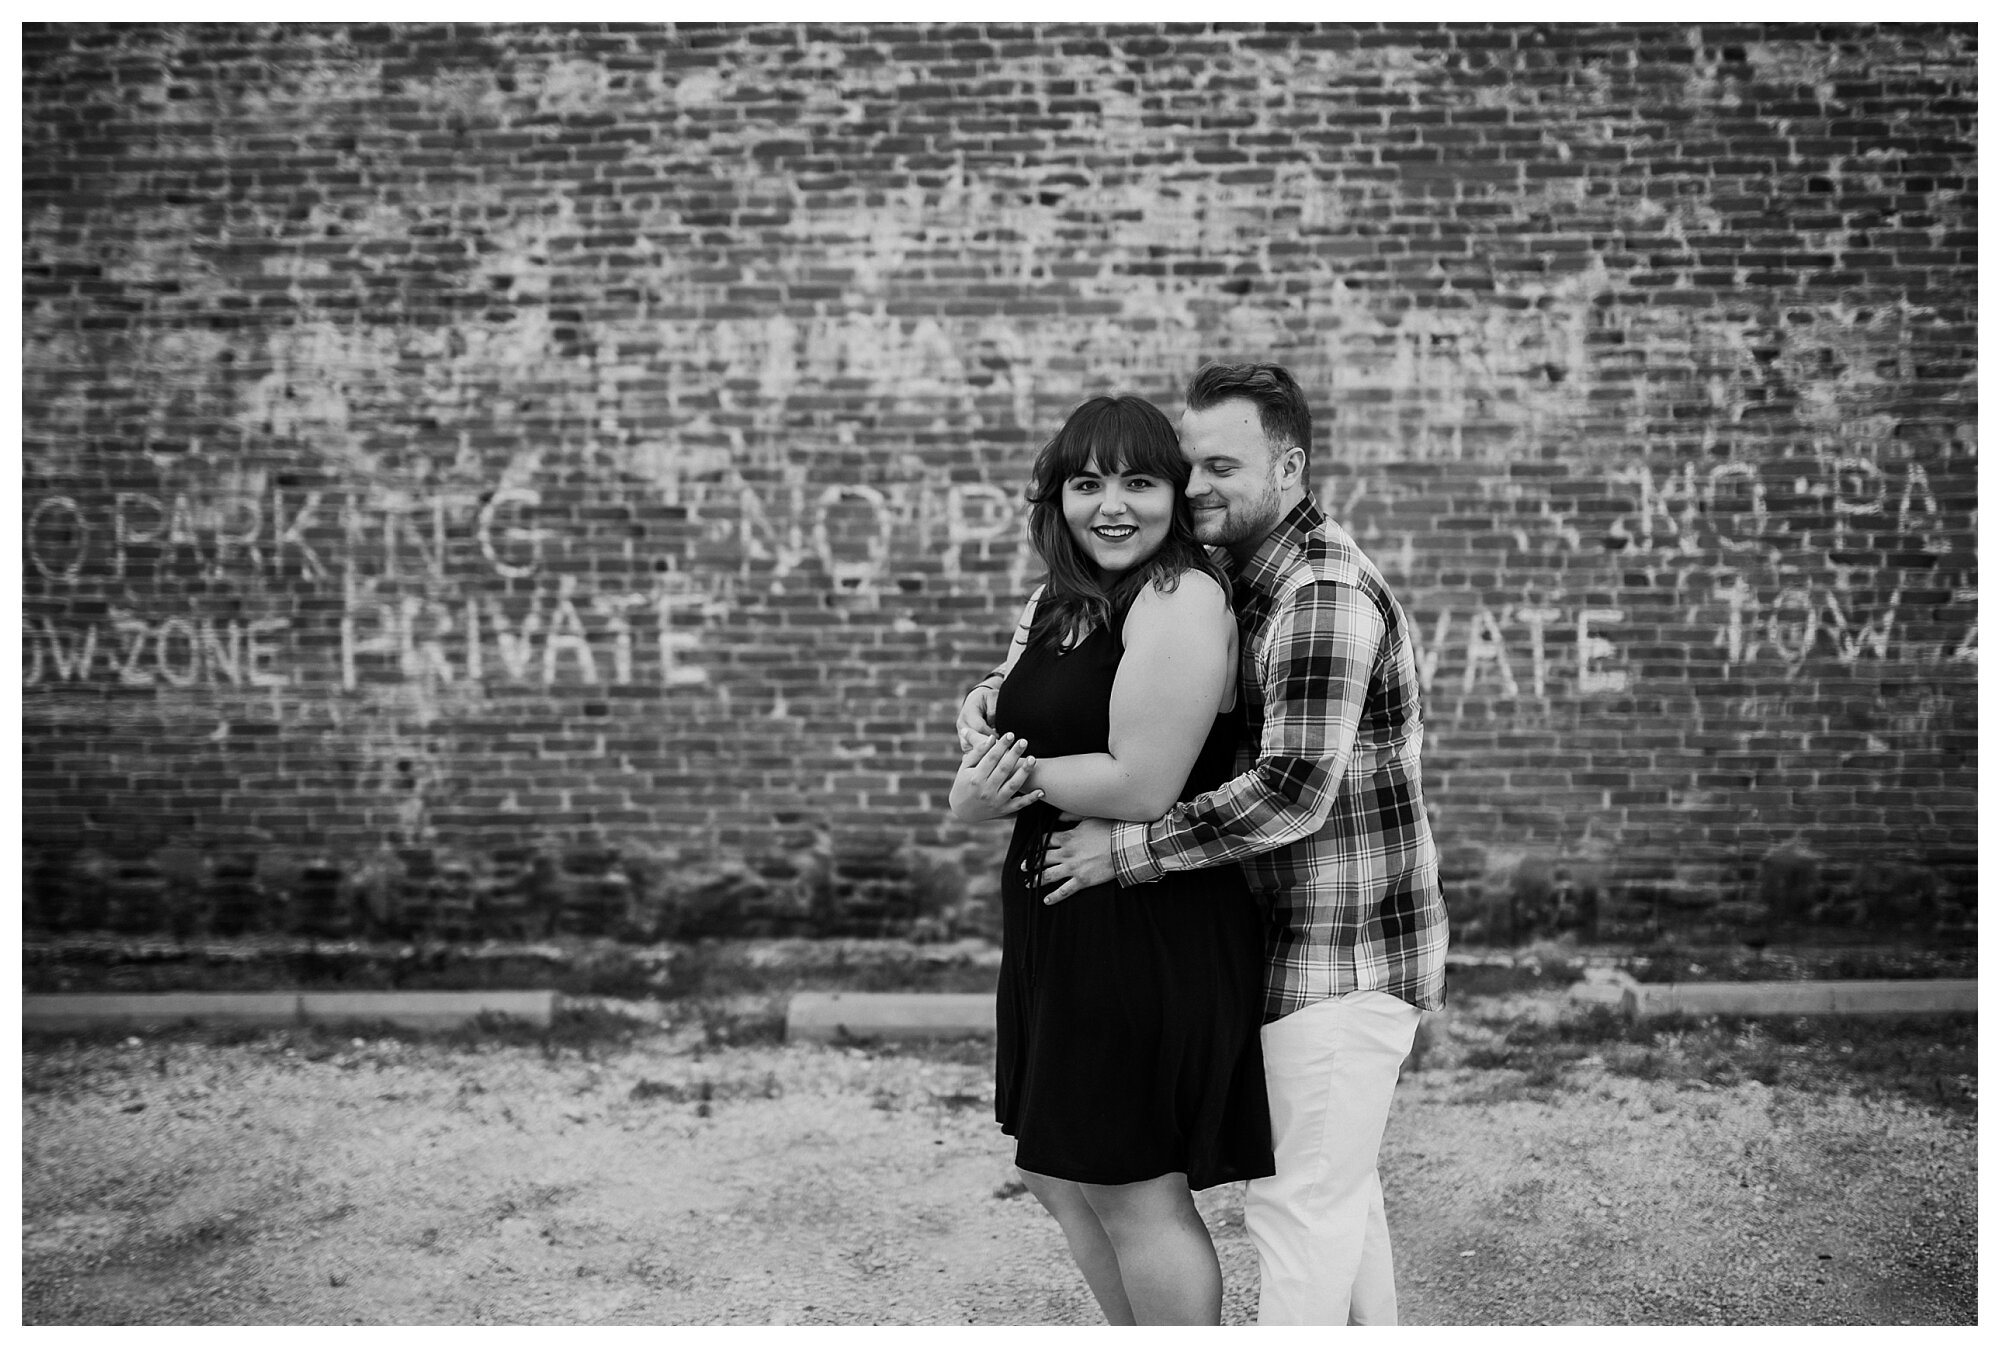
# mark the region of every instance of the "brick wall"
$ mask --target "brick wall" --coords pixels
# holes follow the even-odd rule
[[[1293,365],[1318,403],[1318,493],[1384,566],[1425,639],[1431,796],[1462,938],[1801,921],[1964,928],[1975,882],[1976,31],[1964,27],[783,26],[615,28],[28,25],[23,35],[23,784],[26,916],[31,928],[481,932],[950,931],[986,920],[1000,832],[947,816],[956,695],[994,660],[1032,573],[1020,493],[1032,453],[1082,397],[1125,388],[1166,406],[1201,359],[1271,357]]]

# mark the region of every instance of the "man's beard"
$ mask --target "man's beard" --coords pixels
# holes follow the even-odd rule
[[[1232,505],[1225,502],[1219,514],[1196,516],[1195,537],[1203,545],[1235,549],[1253,545],[1266,537],[1281,517],[1281,497],[1275,486],[1258,499],[1247,504]]]

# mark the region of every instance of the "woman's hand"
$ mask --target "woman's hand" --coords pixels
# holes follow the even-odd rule
[[[950,808],[962,821],[975,822],[1011,816],[1025,807],[1039,802],[1044,794],[1039,790],[1023,791],[1036,760],[1026,754],[1027,742],[1006,734],[982,738],[964,755],[950,795]]]

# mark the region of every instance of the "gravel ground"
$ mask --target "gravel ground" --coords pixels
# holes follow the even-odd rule
[[[1010,1143],[991,1122],[990,1045],[975,1042],[894,1049],[707,1045],[699,1030],[668,1025],[596,1052],[293,1032],[231,1042],[170,1037],[30,1041],[24,1050],[22,1321],[31,1324],[330,1325],[353,1324],[1094,1324],[1098,1318],[1052,1223],[1013,1180]],[[1453,1010],[1399,1090],[1383,1158],[1406,1324],[1974,1324],[1976,1315],[1976,1118],[1972,1111],[1875,1096],[1627,1076],[1586,1055],[1554,1083],[1451,1059],[1457,1035],[1519,1015],[1521,1000],[1477,1000]],[[1256,1266],[1242,1228],[1240,1186],[1201,1194],[1226,1272],[1225,1323],[1252,1321]]]

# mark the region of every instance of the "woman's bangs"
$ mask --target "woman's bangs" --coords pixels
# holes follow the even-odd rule
[[[1090,439],[1091,453],[1099,473],[1106,476],[1140,474],[1167,480],[1178,480],[1182,475],[1177,441],[1170,436],[1163,441],[1160,434],[1172,432],[1130,410],[1120,410],[1102,422]]]
[[[1084,473],[1093,458],[1093,439],[1091,431],[1075,428],[1077,421],[1071,420],[1046,447],[1037,467],[1040,490],[1044,496],[1056,494],[1068,480]]]
[[[1093,469],[1097,475],[1108,478],[1120,475],[1126,470],[1129,460],[1121,443],[1114,439],[1108,440],[1100,437],[1091,444],[1084,465],[1078,470]]]
[[[1170,436],[1163,439],[1156,437],[1142,439],[1132,451],[1130,462],[1133,469],[1177,485],[1185,484],[1188,474],[1188,467],[1180,452],[1177,438]]]
[[[1047,447],[1038,468],[1041,495],[1054,494],[1069,479],[1092,471],[1101,476],[1144,474],[1182,485],[1187,473],[1171,428],[1162,417],[1147,418],[1145,413],[1113,398],[1097,398],[1075,412]]]

